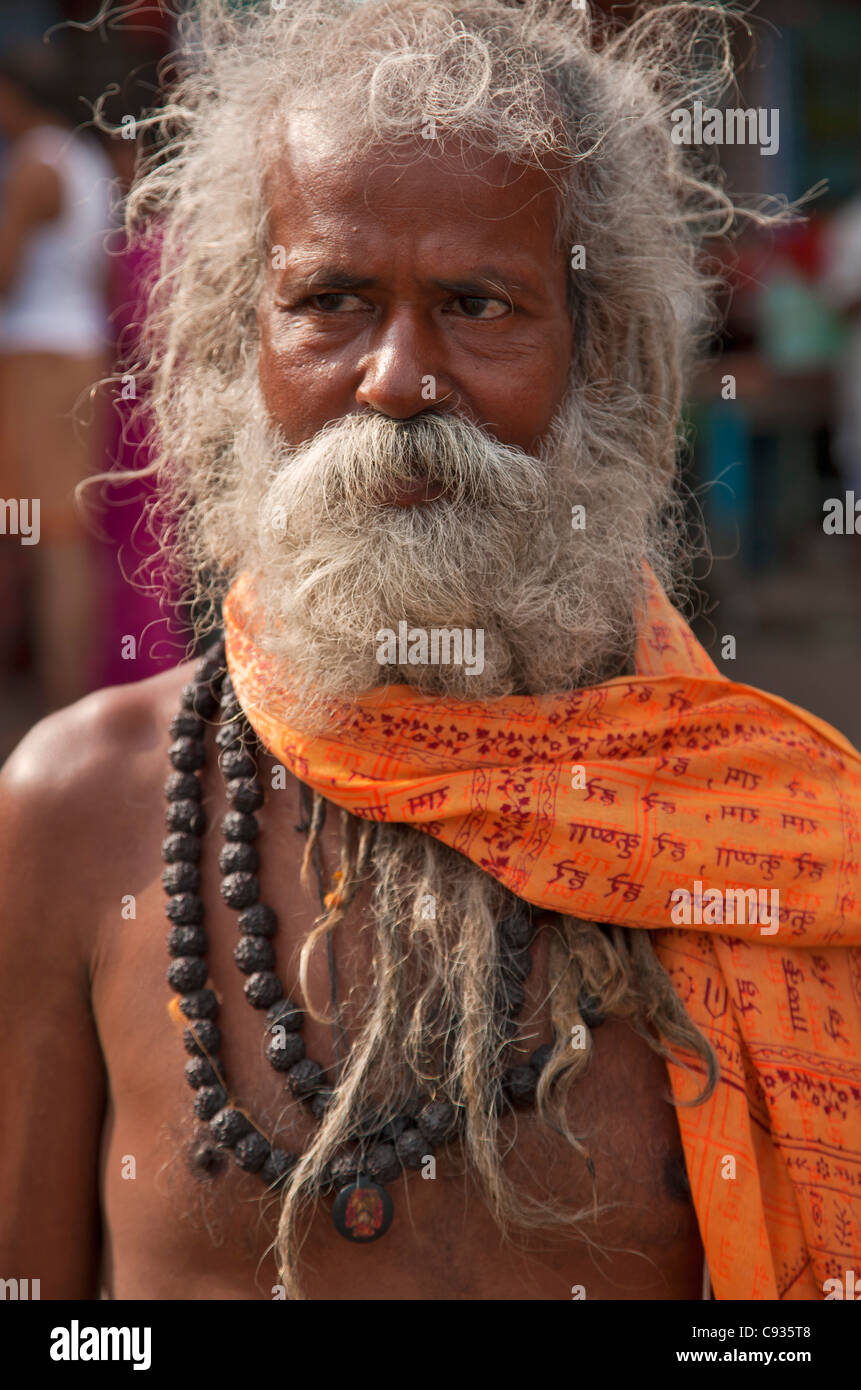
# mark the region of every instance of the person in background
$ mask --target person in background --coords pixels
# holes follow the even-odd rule
[[[828,300],[844,317],[845,336],[836,366],[835,379],[836,427],[833,444],[834,461],[847,495],[851,496],[847,509],[847,524],[854,505],[854,498],[861,498],[861,193],[856,193],[834,216],[828,228],[823,285],[823,290]],[[854,599],[857,615],[861,619],[861,553],[856,543],[851,549]]]
[[[845,317],[847,332],[837,379],[838,427],[835,439],[836,462],[846,487],[861,497],[861,193],[858,193],[836,213],[829,227],[823,288],[830,301]]]
[[[100,463],[102,445],[101,406],[95,394],[87,407],[87,393],[107,368],[107,261],[105,238],[111,219],[111,165],[96,140],[74,129],[75,111],[69,95],[68,64],[61,47],[22,44],[0,61],[0,132],[10,141],[0,213],[0,498],[18,503],[7,507],[1,548],[4,593],[26,594],[32,605],[32,640],[38,704],[44,713],[78,698],[92,688],[92,660],[98,605],[92,538],[74,502],[74,487]],[[19,518],[35,522],[24,546]],[[14,632],[7,628],[4,645],[14,644]]]

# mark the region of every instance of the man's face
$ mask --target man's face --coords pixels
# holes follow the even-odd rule
[[[572,327],[567,305],[567,257],[555,244],[559,198],[550,176],[463,144],[444,153],[432,140],[358,160],[318,127],[292,122],[288,146],[269,172],[269,261],[259,306],[260,348],[228,402],[233,414],[235,472],[229,485],[196,494],[199,523],[220,565],[252,574],[268,651],[286,664],[303,718],[327,718],[326,699],[351,696],[387,681],[404,681],[429,694],[471,699],[560,690],[617,672],[630,646],[632,607],[665,483],[613,439],[572,374]],[[379,636],[401,624],[482,634],[482,671],[463,662],[413,663],[400,652],[380,662]],[[574,526],[575,509],[588,523]]]
[[[559,197],[546,173],[461,145],[443,153],[434,141],[417,140],[414,152],[348,161],[316,124],[292,121],[286,149],[268,174],[271,255],[259,311],[261,338],[258,373],[267,409],[289,445],[302,445],[331,421],[367,411],[404,421],[428,411],[459,414],[502,442],[535,452],[564,398],[571,361],[571,322],[566,303],[567,261],[554,243]],[[414,491],[393,493],[387,500],[404,505],[426,499]]]

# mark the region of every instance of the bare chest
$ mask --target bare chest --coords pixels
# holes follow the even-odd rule
[[[369,1247],[355,1247],[335,1231],[330,1199],[321,1199],[304,1232],[301,1274],[307,1297],[331,1299],[441,1299],[698,1298],[703,1256],[695,1216],[686,1192],[681,1145],[663,1063],[625,1024],[609,1019],[594,1034],[594,1056],[568,1102],[572,1130],[585,1141],[595,1164],[599,1210],[585,1164],[529,1110],[506,1122],[506,1173],[530,1196],[590,1214],[576,1237],[546,1229],[503,1237],[457,1147],[440,1150],[431,1169],[411,1172],[390,1185],[396,1213],[389,1233]],[[101,1184],[105,1237],[105,1287],[115,1298],[271,1298],[279,1296],[279,1276],[272,1252],[280,1206],[257,1176],[242,1173],[230,1162],[204,1176],[194,1172],[189,1159],[206,1134],[192,1114],[193,1093],[185,1081],[181,1029],[170,1015],[163,889],[160,884],[159,835],[151,847],[153,875],[143,874],[134,919],[119,918],[104,938],[92,997],[110,1082],[110,1106],[103,1140]],[[247,1003],[232,952],[237,939],[236,917],[220,900],[217,826],[224,806],[212,787],[202,868],[211,986],[218,994],[223,1057],[231,1096],[284,1148],[301,1151],[313,1123],[305,1105],[293,1099],[264,1058],[264,1017]],[[276,967],[287,991],[297,997],[298,948],[316,916],[314,901],[298,886],[301,840],[296,836],[294,807],[261,819],[261,887],[280,918]],[[526,1008],[539,1042],[550,1038],[549,1011],[541,1011],[546,992],[546,940],[538,934]],[[342,993],[361,989],[370,963],[363,937],[347,929],[339,946],[338,973]],[[330,1028],[306,1017],[304,1037],[308,1054],[329,1067],[334,1059]],[[321,952],[311,978],[312,995],[323,1005],[330,983]]]

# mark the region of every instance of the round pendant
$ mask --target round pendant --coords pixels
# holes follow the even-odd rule
[[[360,1174],[355,1181],[343,1187],[337,1195],[332,1209],[333,1222],[338,1232],[347,1239],[355,1243],[368,1243],[381,1237],[389,1230],[394,1214],[393,1201],[385,1188]]]

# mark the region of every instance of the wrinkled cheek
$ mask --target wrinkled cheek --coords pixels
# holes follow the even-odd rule
[[[295,447],[307,442],[332,415],[339,413],[329,398],[325,368],[318,362],[316,366],[299,342],[279,342],[267,322],[263,322],[257,354],[257,374],[261,393],[270,423],[279,429],[288,444]]]

